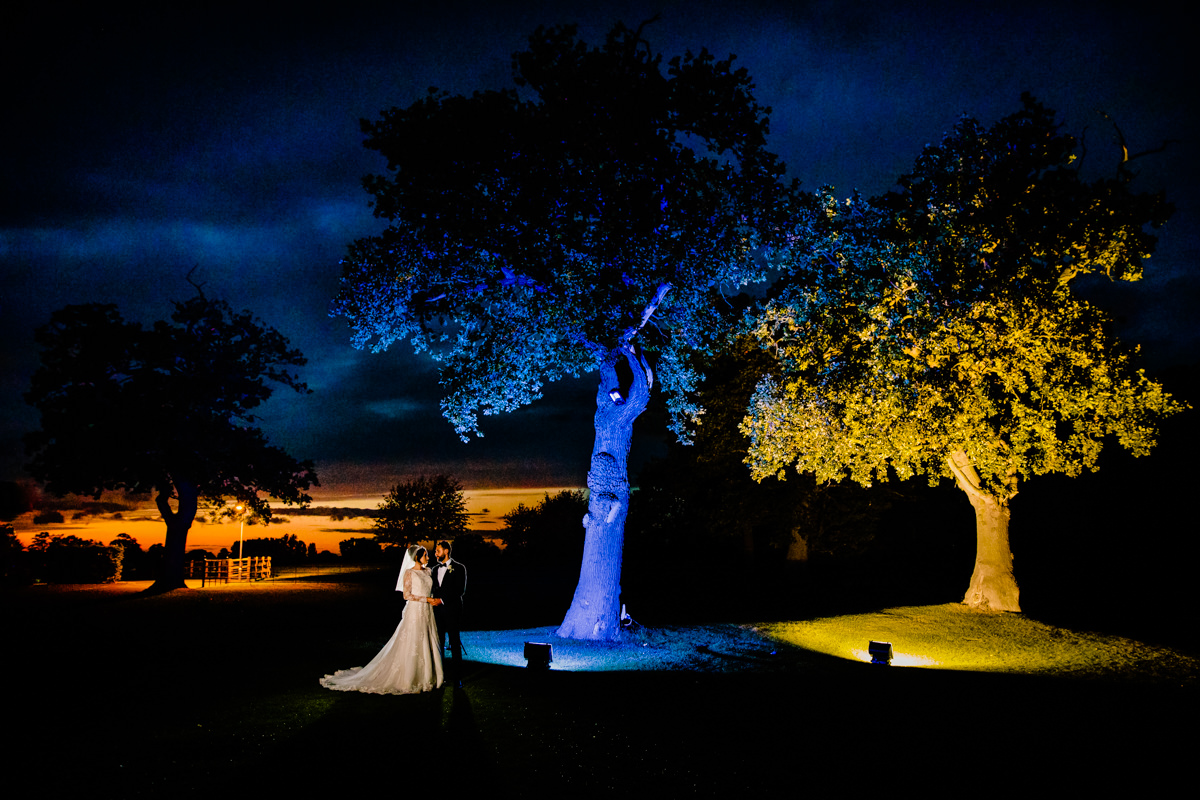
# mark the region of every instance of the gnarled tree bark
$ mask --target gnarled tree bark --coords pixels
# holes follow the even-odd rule
[[[968,589],[962,602],[972,608],[982,610],[1020,612],[1018,587],[1013,570],[1013,557],[1008,534],[1010,517],[1009,502],[1016,493],[1017,476],[1011,473],[1008,477],[1010,491],[1003,496],[997,496],[984,490],[966,452],[959,450],[946,459],[958,485],[966,494],[976,514],[977,534],[977,549],[974,569]]]
[[[630,496],[627,467],[633,423],[646,407],[653,378],[648,364],[630,345],[624,345],[610,350],[601,368],[594,420],[595,440],[588,477],[589,499],[588,513],[584,516],[585,540],[580,576],[571,605],[557,633],[558,637],[614,641],[620,634],[620,585],[624,531]],[[632,385],[627,388],[620,386],[616,365],[623,357],[633,373]],[[621,393],[618,399],[612,395],[613,389]]]

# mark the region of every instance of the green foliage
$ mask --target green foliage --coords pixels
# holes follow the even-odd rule
[[[1058,132],[1052,113],[1026,96],[1023,110],[986,129],[966,119],[939,145],[927,148],[899,192],[871,202],[855,197],[841,203],[823,192],[797,226],[791,281],[751,323],[753,334],[779,357],[786,375],[762,382],[743,428],[752,438],[749,461],[755,477],[780,474],[789,463],[823,481],[849,477],[860,484],[923,473],[933,482],[952,473],[951,459],[960,453],[977,473],[979,488],[1004,504],[1016,491],[1018,479],[1055,472],[1073,476],[1092,468],[1107,436],[1139,456],[1154,446],[1158,420],[1183,407],[1134,366],[1134,352],[1115,339],[1108,316],[1073,293],[1072,281],[1087,273],[1134,281],[1155,240],[1144,228],[1161,224],[1171,209],[1160,196],[1133,194],[1124,173],[1113,179],[1085,181],[1073,161],[1073,139]]]
[[[194,485],[199,497],[216,502],[231,496],[268,519],[271,511],[260,491],[292,504],[309,501],[304,491],[317,481],[310,462],[299,462],[267,442],[252,412],[273,393],[272,382],[304,393],[307,389],[290,369],[306,363],[299,351],[288,348],[286,338],[246,312],[234,313],[227,304],[200,296],[176,305],[170,322],[159,321],[150,329],[123,320],[115,306],[97,304],[69,306],[53,313],[50,323],[36,331],[42,361],[25,398],[41,412],[41,430],[26,437],[30,473],[54,493],[99,496],[105,490],[154,491],[175,498],[181,480]]]
[[[420,541],[451,539],[466,531],[467,514],[463,489],[460,483],[451,476],[440,474],[429,477],[423,476],[394,486],[381,505],[375,524],[376,539],[382,543],[403,546]]]
[[[763,278],[760,249],[780,242],[790,194],[779,180],[784,168],[765,147],[768,110],[755,103],[748,73],[701,50],[663,63],[636,31],[617,25],[600,48],[576,40],[574,27],[540,28],[513,60],[514,80],[520,89],[452,96],[435,90],[407,108],[386,110],[378,122],[363,122],[368,147],[387,157],[389,174],[366,179],[378,216],[390,222],[384,234],[355,242],[350,248],[334,310],[354,325],[356,346],[381,350],[403,339],[442,362],[443,413],[463,439],[479,431],[479,416],[514,410],[539,398],[545,382],[598,370],[617,348],[657,356],[654,375],[668,394],[674,429],[682,436],[699,411],[689,397],[699,377],[685,361],[687,351],[710,348],[723,325],[720,293]]]

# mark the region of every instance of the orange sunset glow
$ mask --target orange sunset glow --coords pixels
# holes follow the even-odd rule
[[[47,531],[54,535],[72,535],[106,544],[122,533],[130,534],[143,548],[164,543],[166,528],[152,500],[144,500],[133,509],[112,513],[93,514],[62,507],[63,523],[34,523],[33,519],[39,511],[26,512],[11,523],[22,543],[28,546],[38,532]],[[289,516],[287,506],[276,510],[277,521],[268,527],[246,524],[245,538],[275,538],[290,534],[320,550],[339,553],[339,542],[348,538],[372,535],[373,520],[369,518],[332,519],[328,516]],[[465,490],[469,530],[487,534],[503,529],[503,516],[521,504],[533,507],[546,496],[578,487],[533,488]],[[215,553],[237,541],[240,527],[237,521],[214,522],[202,521],[204,513],[202,509],[188,536],[188,550],[205,549]],[[311,506],[325,508],[378,508],[383,496],[330,496],[315,497]]]

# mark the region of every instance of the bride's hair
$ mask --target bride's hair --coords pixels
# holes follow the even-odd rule
[[[408,549],[408,554],[415,563],[419,564],[421,557],[426,553],[426,549],[422,546],[418,545],[413,545]]]

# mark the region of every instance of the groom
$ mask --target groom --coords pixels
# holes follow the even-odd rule
[[[452,658],[447,666],[447,678],[458,687],[462,687],[461,670],[462,648],[460,634],[464,595],[467,581],[466,569],[463,564],[451,558],[451,545],[445,540],[436,545],[434,553],[437,562],[433,570],[432,597],[441,599],[441,603],[433,607],[439,633],[439,642],[444,650],[446,638],[448,634]]]

